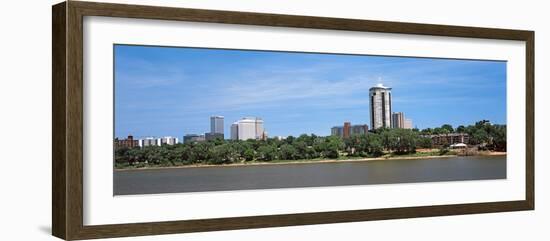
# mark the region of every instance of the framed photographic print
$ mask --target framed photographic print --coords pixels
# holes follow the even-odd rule
[[[534,32],[530,31],[317,17],[68,1],[53,6],[53,132],[52,235],[68,240],[330,223],[527,210],[534,210]]]

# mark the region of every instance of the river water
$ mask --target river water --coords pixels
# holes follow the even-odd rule
[[[377,184],[471,180],[506,179],[506,156],[476,156],[474,157],[454,157],[430,159],[406,160],[381,160],[365,162],[317,163],[274,165],[261,165],[196,168],[172,168],[166,169],[114,171],[114,195],[172,193],[241,190],[306,187],[314,187]]]

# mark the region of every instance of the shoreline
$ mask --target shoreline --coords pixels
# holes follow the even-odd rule
[[[275,165],[284,165],[307,164],[318,164],[341,163],[366,162],[382,160],[409,160],[428,159],[445,158],[456,157],[460,157],[460,155],[440,155],[436,156],[424,156],[384,157],[361,158],[351,159],[334,159],[312,160],[293,160],[277,162],[249,162],[226,164],[196,164],[176,166],[157,167],[121,168],[114,168],[114,171],[130,171],[153,170],[178,169],[187,168],[204,168],[227,167],[241,167],[252,166]],[[508,154],[505,152],[491,152],[491,153],[479,155],[473,155],[476,156],[505,156]],[[461,157],[467,157],[466,155]]]

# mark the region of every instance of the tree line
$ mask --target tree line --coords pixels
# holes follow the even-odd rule
[[[383,155],[385,150],[400,153],[410,153],[416,151],[416,146],[424,143],[422,147],[431,147],[431,139],[422,137],[415,131],[403,129],[386,129],[373,133],[358,135],[353,135],[348,138],[342,138],[338,136],[321,136],[304,134],[297,137],[290,136],[282,140],[271,138],[264,140],[226,140],[218,139],[214,140],[171,145],[139,147],[135,148],[120,147],[115,149],[115,160],[118,165],[144,163],[158,165],[218,164],[224,164],[255,161],[267,162],[277,160],[331,159],[335,159],[345,156],[375,157]]]
[[[480,149],[483,149],[499,151],[506,151],[506,125],[498,124],[492,124],[487,120],[481,120],[472,125],[465,126],[461,125],[455,128],[448,124],[445,124],[440,127],[434,128],[427,128],[420,131],[420,134],[425,135],[443,135],[453,133],[464,133],[468,134],[469,138],[469,142],[465,144],[467,144],[479,146]]]
[[[432,139],[427,135],[432,135],[444,129],[450,133],[462,131],[471,135],[470,144],[489,144],[489,148],[506,146],[506,126],[492,125],[483,122],[479,122],[474,125],[455,129],[448,125],[433,129],[428,128],[421,131],[417,129],[378,129],[367,134],[353,135],[347,138],[342,138],[338,136],[320,136],[303,134],[297,137],[289,136],[284,139],[269,138],[265,140],[226,140],[220,139],[182,144],[129,148],[123,147],[115,148],[115,162],[117,166],[133,165],[141,163],[164,166],[186,165],[193,164],[225,164],[257,161],[264,162],[279,160],[335,159],[343,157],[377,157],[389,152],[396,154],[407,154],[416,152],[416,148],[433,148]]]

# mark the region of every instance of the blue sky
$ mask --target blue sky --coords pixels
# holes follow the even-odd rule
[[[404,112],[405,117],[413,120],[413,125],[419,128],[436,127],[448,123],[454,126],[471,124],[484,118],[496,123],[506,124],[506,61],[485,61],[327,54],[185,48],[115,45],[115,136],[124,137],[130,134],[137,136],[175,136],[180,138],[186,134],[198,134],[209,132],[209,117],[213,115],[225,115],[225,134],[228,138],[230,123],[247,116],[258,116],[264,119],[266,131],[272,136],[298,135],[304,133],[329,136],[331,127],[349,120],[353,124],[369,124],[368,89],[379,83],[392,87],[393,111]]]

